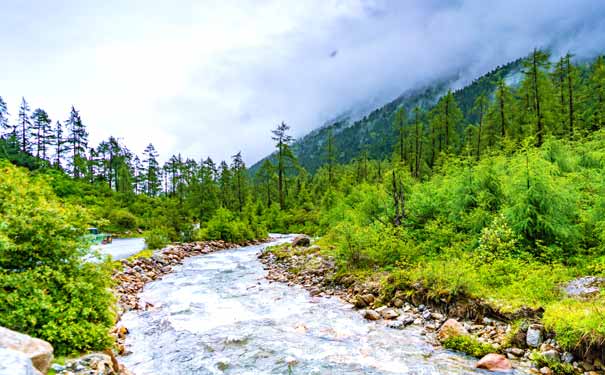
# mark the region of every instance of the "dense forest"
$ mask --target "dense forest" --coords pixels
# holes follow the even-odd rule
[[[11,292],[0,295],[0,325],[35,333],[57,344],[60,352],[104,347],[110,318],[102,313],[87,320],[95,329],[73,322],[58,329],[48,313],[66,295],[46,296],[38,305],[16,285],[26,283],[39,294],[50,277],[57,283],[57,291],[71,290],[73,281],[88,284],[78,304],[70,304],[72,316],[88,313],[95,295],[94,305],[109,305],[110,297],[104,294],[103,269],[83,275],[75,256],[82,246],[67,229],[55,232],[53,243],[43,242],[45,228],[75,226],[81,231],[90,225],[125,234],[142,229],[154,248],[170,241],[220,238],[234,242],[266,236],[267,232],[303,232],[321,237],[329,254],[335,257],[341,274],[367,275],[384,271],[393,287],[403,288],[420,283],[437,295],[469,295],[491,300],[500,310],[511,311],[525,306],[545,308],[544,321],[564,346],[589,348],[605,341],[601,318],[604,299],[588,302],[563,300],[556,290],[558,283],[580,275],[603,275],[605,271],[605,59],[600,56],[589,64],[576,65],[571,53],[554,60],[547,52],[538,50],[458,92],[447,90],[437,101],[418,101],[414,106],[392,105],[383,134],[348,143],[336,142],[335,128],[325,128],[320,151],[314,152],[316,165],[307,170],[293,151],[289,125],[281,122],[271,134],[277,151],[250,174],[239,151],[229,161],[197,160],[174,154],[162,166],[151,143],[139,157],[114,137],[91,148],[84,120],[73,106],[66,120],[53,122],[43,109],[32,110],[24,98],[15,117],[9,115],[6,103],[0,99],[0,156],[27,171],[5,163],[0,178],[0,194],[28,197],[0,200],[0,288]],[[509,85],[504,78],[516,66],[523,76],[518,84]],[[36,231],[22,223],[30,216],[38,218]],[[27,260],[16,262],[12,255],[19,251],[27,253]],[[34,209],[39,200],[51,202]],[[65,265],[57,259],[70,259]]]

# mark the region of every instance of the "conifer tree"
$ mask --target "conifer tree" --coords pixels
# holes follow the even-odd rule
[[[233,178],[233,182],[234,190],[237,201],[237,210],[241,213],[245,203],[246,172],[246,168],[240,151],[236,154],[232,156],[232,162],[231,169]]]
[[[145,190],[146,194],[150,196],[156,196],[159,194],[161,186],[161,175],[159,165],[157,158],[159,155],[152,144],[150,143],[145,149],[143,153],[143,162],[145,166],[145,178],[144,182]]]
[[[589,129],[593,131],[603,128],[605,124],[605,56],[599,56],[592,65],[590,75],[588,81],[588,95],[590,95],[592,99],[588,105],[588,109],[586,113],[587,122],[589,125]]]
[[[279,201],[281,210],[284,210],[286,205],[285,200],[285,188],[284,183],[287,159],[292,159],[293,157],[289,149],[289,145],[293,139],[290,135],[286,134],[290,128],[285,122],[282,122],[276,129],[272,131],[273,135],[272,139],[276,142],[276,148],[278,149],[277,156],[278,187]]]
[[[54,145],[55,149],[55,164],[56,168],[61,169],[62,167],[62,162],[64,155],[67,150],[65,146],[66,142],[64,138],[64,134],[63,127],[60,121],[57,121],[55,126],[53,130],[52,144]]]
[[[336,160],[336,151],[334,141],[334,137],[331,129],[328,129],[326,144],[326,158],[328,170],[328,182],[329,188],[333,187],[334,181],[334,168]]]
[[[51,133],[51,121],[46,111],[39,108],[34,110],[31,117],[32,121],[31,132],[31,137],[36,149],[36,157],[46,160],[47,154],[47,148],[49,144]]]
[[[71,158],[70,163],[72,175],[73,177],[78,178],[82,176],[86,171],[86,152],[88,145],[88,134],[78,111],[72,106],[69,119],[65,123],[67,129],[69,133],[66,143],[68,150],[71,154]]]
[[[550,53],[539,50],[535,48],[531,55],[524,61],[524,69],[525,79],[524,86],[526,86],[529,103],[527,110],[529,110],[535,124],[535,128],[534,133],[536,137],[536,145],[540,147],[543,143],[548,124],[549,108],[548,98],[550,91],[550,81],[547,74],[550,67],[550,61],[549,63]]]
[[[20,133],[19,136],[20,150],[25,153],[30,153],[31,151],[30,143],[29,139],[29,135],[31,131],[30,108],[25,98],[23,98],[19,109],[18,120],[18,124]]]
[[[2,97],[0,97],[0,136],[2,136],[9,137],[12,130],[12,126],[10,126],[9,121],[9,115],[7,105],[5,101],[4,101]]]
[[[483,129],[484,117],[488,104],[488,100],[485,94],[483,93],[476,98],[473,109],[474,112],[478,114],[479,120],[477,131],[477,140],[476,157],[477,161],[480,160],[481,146],[482,146],[481,142],[481,138]]]
[[[394,121],[394,125],[397,137],[398,142],[397,143],[398,152],[399,156],[399,160],[401,163],[405,162],[405,151],[404,149],[405,135],[406,115],[404,107],[400,107],[395,114]]]

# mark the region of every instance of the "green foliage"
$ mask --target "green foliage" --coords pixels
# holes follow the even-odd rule
[[[199,238],[207,240],[222,240],[230,242],[237,243],[261,237],[266,237],[266,233],[261,229],[260,225],[254,226],[249,222],[245,222],[238,219],[231,211],[221,208],[216,211],[214,215],[205,225],[200,231]]]
[[[551,369],[553,374],[558,375],[573,375],[577,373],[572,364],[566,363],[562,363],[559,361],[552,360],[545,357],[540,353],[535,352],[531,354],[530,358],[533,364],[538,368],[547,367]]]
[[[0,325],[47,340],[53,345],[56,353],[61,354],[89,350],[98,350],[110,347],[111,341],[108,332],[114,321],[114,314],[112,310],[113,296],[109,291],[111,266],[106,263],[88,263],[83,260],[87,246],[82,240],[87,224],[87,212],[70,205],[62,204],[43,181],[30,178],[25,171],[0,162],[0,291]]]
[[[148,249],[160,249],[164,247],[170,243],[170,235],[168,230],[164,228],[158,227],[160,228],[155,228],[149,231],[145,232],[144,236],[146,245]]]
[[[449,337],[445,341],[444,339],[443,345],[445,348],[465,353],[469,355],[477,358],[481,358],[486,355],[492,353],[496,353],[497,349],[492,346],[492,345],[478,341],[475,337],[467,335],[458,335]]]

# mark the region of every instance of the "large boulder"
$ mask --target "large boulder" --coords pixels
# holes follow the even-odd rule
[[[454,319],[449,319],[445,321],[438,331],[437,336],[440,341],[443,341],[449,338],[457,336],[466,335],[468,334],[468,332],[461,323]]]
[[[377,311],[369,309],[362,312],[362,314],[365,319],[373,321],[380,320],[381,318],[380,314]]]
[[[309,236],[305,235],[297,235],[292,241],[292,246],[295,247],[304,247],[309,246],[311,242],[311,238]]]
[[[512,367],[511,363],[504,355],[491,353],[493,354],[488,354],[479,360],[475,367],[477,368],[484,369],[489,371],[498,372],[506,372],[511,371]]]
[[[0,347],[2,348],[11,349],[25,354],[31,361],[34,367],[39,371],[45,374],[47,372],[51,365],[53,357],[53,349],[50,343],[43,340],[31,337],[27,335],[2,327],[0,327]]]
[[[0,347],[0,375],[36,375],[40,374],[33,366],[31,360],[24,353],[14,350]]]

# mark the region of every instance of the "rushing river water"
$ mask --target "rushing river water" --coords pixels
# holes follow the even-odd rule
[[[381,322],[368,322],[348,305],[335,298],[313,298],[302,288],[267,282],[264,278],[265,272],[255,256],[265,245],[223,251],[188,259],[171,274],[146,286],[141,296],[143,300],[153,303],[155,307],[147,311],[134,311],[124,314],[122,323],[130,330],[126,343],[132,354],[121,358],[125,365],[137,375],[158,374],[182,375],[187,374],[453,374],[486,373],[474,368],[475,360],[444,350],[434,349],[421,334],[421,328],[412,326],[402,330],[389,329]]]

